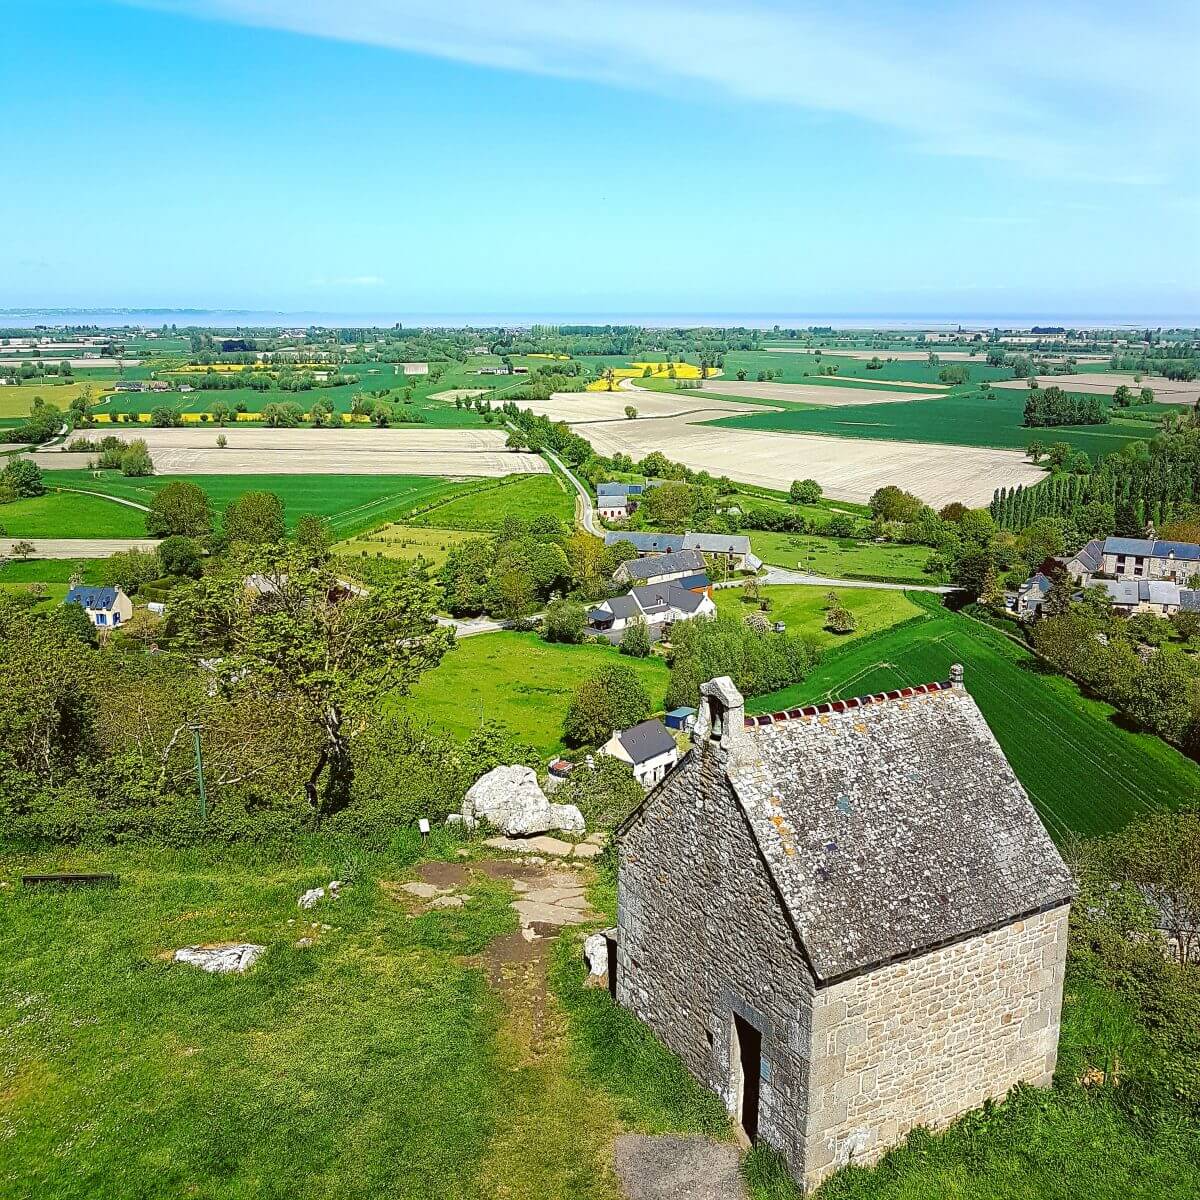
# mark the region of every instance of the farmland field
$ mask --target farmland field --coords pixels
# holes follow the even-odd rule
[[[773,585],[762,587],[762,597],[770,601],[768,620],[783,622],[790,634],[812,636],[821,647],[838,647],[917,616],[922,612],[904,592],[884,589],[844,588],[837,592],[841,605],[853,613],[858,623],[854,633],[838,635],[824,630],[829,587],[798,585]],[[722,589],[713,593],[719,612],[743,616],[757,611],[758,603],[743,601],[741,589]]]
[[[45,382],[4,386],[0,388],[0,417],[20,417],[28,415],[34,398],[39,396],[48,403],[64,410],[70,406],[72,400],[88,387],[93,395],[99,397],[105,385],[94,380],[77,380],[66,384]]]
[[[84,583],[96,583],[98,560],[86,559],[32,559],[27,561],[11,560],[0,567],[0,584],[19,586],[36,583],[51,584],[66,584],[76,572],[83,577]]]
[[[1023,450],[1031,439],[1066,442],[1096,458],[1119,448],[1129,441],[1152,438],[1158,430],[1152,425],[1117,422],[1099,426],[1078,426],[1032,429],[1023,426],[1024,394],[994,391],[989,395],[980,393],[950,394],[935,399],[861,406],[850,409],[820,409],[780,412],[763,411],[719,420],[722,428],[749,430],[831,434],[837,437]]]
[[[754,553],[766,563],[828,577],[922,584],[936,584],[946,582],[942,577],[925,573],[924,566],[933,551],[927,546],[891,544],[878,545],[853,539],[842,539],[800,534],[754,531],[749,532]]]
[[[572,522],[575,509],[574,495],[555,473],[523,476],[510,476],[498,486],[481,488],[450,499],[408,519],[410,525],[462,530],[490,530],[499,528],[507,516],[514,516],[527,521],[540,516],[551,516],[565,523]]]
[[[614,649],[592,645],[547,644],[536,635],[505,631],[462,639],[437,668],[422,676],[410,696],[396,701],[402,708],[464,738],[483,722],[496,719],[545,756],[561,748],[562,723],[576,686],[603,666],[618,662],[630,666],[641,678],[654,708],[661,709],[669,671],[661,658],[635,659],[621,656]]]
[[[188,481],[198,484],[209,494],[218,513],[232,500],[248,490],[274,491],[284,502],[286,519],[290,528],[306,512],[327,517],[336,533],[343,538],[443,496],[453,496],[469,485],[437,477],[417,476],[397,476],[263,475],[187,476]],[[174,479],[169,474],[129,480],[116,472],[102,472],[99,480],[88,471],[64,471],[53,474],[52,482],[102,492],[148,505],[159,488]],[[140,513],[111,503],[106,507],[127,512],[138,521],[134,536],[145,533]],[[88,531],[81,529],[74,536],[85,536]]]
[[[394,522],[335,544],[334,552],[350,560],[347,569],[353,574],[353,560],[364,556],[403,560],[422,558],[434,569],[439,568],[454,547],[477,536],[473,533],[455,529],[425,528]]]
[[[139,537],[145,534],[143,514],[135,509],[97,497],[66,493],[49,492],[44,495],[0,504],[0,526],[8,538]]]
[[[827,655],[806,681],[785,691],[747,701],[747,711],[766,712],[827,699],[864,695],[927,681],[946,679],[952,662],[964,665],[966,688],[976,700],[1015,771],[1053,836],[1060,842],[1074,834],[1091,835],[1113,832],[1147,811],[1193,803],[1200,792],[1200,766],[1154,736],[1128,730],[1110,705],[1084,696],[1074,683],[1058,675],[1041,673],[1034,656],[999,633],[966,616],[941,609],[931,597],[911,593],[911,599],[924,610],[924,617]]]

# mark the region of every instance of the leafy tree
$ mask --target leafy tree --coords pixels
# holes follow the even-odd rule
[[[650,657],[651,645],[647,624],[643,619],[635,618],[625,628],[620,645],[620,653],[629,657],[642,658]]]
[[[822,488],[815,479],[793,480],[789,489],[789,501],[794,504],[816,504],[822,496]]]
[[[201,546],[195,539],[182,535],[172,535],[160,543],[157,550],[163,569],[167,574],[198,578],[201,572],[203,554]]]
[[[551,603],[547,608],[542,628],[544,640],[554,643],[579,644],[583,639],[587,626],[586,610],[582,603],[569,599],[561,599]]]
[[[644,798],[645,792],[627,765],[608,755],[597,756],[593,769],[577,768],[557,789],[554,796],[555,802],[577,805],[591,829],[609,829],[623,821]]]
[[[306,513],[298,519],[294,532],[295,540],[315,555],[322,558],[327,556],[335,540],[335,536],[328,519],[318,514]]]
[[[139,438],[131,441],[121,456],[120,470],[125,477],[145,477],[153,474],[154,469],[152,460],[145,440]]]
[[[227,505],[223,519],[224,536],[231,543],[245,543],[251,545],[263,545],[282,541],[286,533],[283,502],[278,495],[268,491],[249,491],[241,495]]]
[[[0,498],[18,499],[38,496],[46,493],[42,472],[39,466],[28,457],[11,458],[0,473]]]
[[[153,427],[166,428],[181,425],[181,418],[177,411],[167,406],[156,406],[151,413],[151,423]]]
[[[146,518],[147,531],[151,536],[162,537],[176,534],[196,538],[206,537],[213,530],[213,509],[208,494],[198,485],[188,480],[177,480],[169,483],[158,490],[151,501]]]
[[[22,540],[15,543],[11,548],[11,552],[17,557],[23,560],[27,560],[36,553],[36,546],[31,542],[27,540]]]
[[[216,443],[217,448],[227,448],[228,442],[226,435],[222,433],[217,436]]]
[[[1043,442],[1038,439],[1031,439],[1026,446],[1026,453],[1030,460],[1036,465],[1040,459],[1046,452],[1046,448]]]
[[[636,407],[632,405],[626,405],[624,411],[626,417],[631,420],[636,419],[638,415],[638,411]]]
[[[914,519],[925,505],[916,496],[894,485],[887,485],[876,490],[869,500],[870,511],[875,518],[890,521],[906,521]]]
[[[210,407],[211,415],[214,422],[220,426],[226,425],[232,418],[234,414],[231,408],[225,401],[217,400],[212,403]]]
[[[834,633],[842,635],[854,632],[857,627],[857,620],[854,613],[839,603],[828,608],[826,615],[825,628]]]
[[[374,720],[385,698],[403,693],[428,669],[437,665],[454,640],[451,632],[436,625],[436,590],[415,571],[399,574],[361,594],[347,594],[332,567],[294,544],[258,547],[246,555],[232,555],[221,570],[177,591],[169,610],[172,641],[182,650],[216,660],[215,673],[223,693],[281,702],[308,737],[304,791],[310,813],[321,817],[344,809],[350,800],[354,774],[353,743]],[[260,589],[247,588],[245,581],[251,574],[264,582]]]
[[[112,554],[98,564],[97,573],[100,582],[106,586],[120,586],[130,595],[135,595],[141,586],[162,577],[164,566],[157,550],[143,551],[136,548]]]
[[[575,692],[564,721],[564,740],[571,746],[599,745],[606,741],[615,730],[626,728],[646,719],[651,711],[650,699],[635,672],[625,664],[615,663],[604,667],[581,683]]]

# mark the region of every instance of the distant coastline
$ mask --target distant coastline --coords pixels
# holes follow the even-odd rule
[[[109,307],[104,309],[12,307],[0,309],[0,329],[35,326],[88,325],[104,328],[136,325],[152,328],[168,325],[226,327],[389,327],[398,323],[408,327],[526,327],[534,325],[627,325],[651,328],[702,327],[737,327],[759,329],[832,326],[841,329],[886,329],[903,331],[1005,328],[1012,329],[1059,325],[1069,328],[1200,328],[1200,315],[1180,315],[1016,313],[778,313],[617,313],[609,312],[511,313],[403,313],[399,312],[341,313],[317,311],[273,311],[242,309]]]

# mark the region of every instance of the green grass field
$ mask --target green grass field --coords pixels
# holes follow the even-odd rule
[[[31,384],[11,385],[0,387],[0,417],[10,418],[28,416],[34,398],[38,397],[63,410],[69,408],[71,401],[87,387],[97,396],[104,385],[96,381],[77,378],[71,382],[61,383],[46,380]]]
[[[839,539],[800,534],[750,531],[751,544],[755,554],[770,564],[834,578],[868,579],[917,584],[935,584],[946,582],[942,577],[925,573],[924,566],[932,552],[929,547],[916,545],[878,544],[852,539]]]
[[[636,659],[620,656],[615,649],[592,645],[575,646],[545,643],[537,635],[505,631],[464,638],[436,669],[423,676],[410,696],[397,702],[410,712],[465,738],[484,721],[497,720],[546,756],[561,749],[562,723],[576,686],[603,666],[617,662],[631,666],[639,675],[655,708],[661,709],[669,671],[661,658]]]
[[[373,557],[379,556],[390,559],[413,560],[421,556],[434,569],[439,568],[455,546],[481,535],[463,530],[418,527],[399,523],[390,523],[381,528],[335,544],[334,552],[351,560],[362,556]]]
[[[1101,426],[1030,429],[1022,425],[1025,396],[1021,391],[993,391],[987,394],[969,390],[929,400],[778,412],[762,412],[722,419],[707,423],[743,429],[829,434],[839,436],[1024,450],[1029,441],[1036,438],[1046,444],[1060,440],[1088,453],[1094,460],[1131,441],[1153,437],[1157,428],[1146,423],[1116,422]]]
[[[0,524],[9,538],[138,537],[145,535],[144,515],[138,510],[97,497],[68,493],[49,492],[44,495],[0,504]]]
[[[453,496],[471,486],[438,477],[413,476],[270,475],[194,475],[174,477],[166,475],[128,480],[117,472],[102,472],[99,480],[86,470],[54,471],[51,482],[127,498],[148,505],[159,488],[177,478],[195,482],[209,494],[218,513],[235,497],[252,490],[272,490],[283,499],[289,528],[306,512],[327,517],[339,537],[351,536],[439,498]],[[134,536],[144,534],[144,524],[135,510],[109,503],[105,507],[129,512],[138,520]],[[90,536],[82,530],[66,536]]]
[[[412,525],[452,529],[485,531],[499,528],[507,516],[516,516],[527,521],[540,516],[551,516],[569,525],[575,514],[574,495],[556,473],[508,477],[496,486],[475,490],[437,505],[412,517],[408,522]]]
[[[947,678],[952,662],[964,665],[965,682],[1050,831],[1060,841],[1074,834],[1090,835],[1111,832],[1150,810],[1193,803],[1200,794],[1200,766],[1156,737],[1130,730],[1111,706],[1083,695],[1069,679],[1040,672],[1036,658],[1001,634],[968,617],[937,608],[933,597],[912,593],[910,598],[926,612],[923,618],[828,654],[803,684],[746,702],[749,711],[764,712],[822,700],[869,694],[917,683]]]
[[[830,588],[793,585],[775,585],[762,588],[762,597],[771,601],[767,617],[772,621],[782,621],[790,634],[813,636],[821,646],[837,647],[920,615],[922,611],[903,591],[884,589],[844,588],[836,592],[843,606],[855,615],[858,627],[851,634],[837,635],[825,630],[825,609]],[[741,589],[724,589],[713,593],[719,612],[745,616],[758,610],[758,603],[743,600]]]
[[[81,575],[85,583],[97,583],[97,568],[100,560],[88,559],[32,559],[26,561],[12,560],[0,567],[0,583],[16,586],[34,583],[51,584],[66,584],[76,572]]]

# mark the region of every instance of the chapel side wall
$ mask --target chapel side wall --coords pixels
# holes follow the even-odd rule
[[[810,1189],[847,1161],[870,1163],[916,1126],[941,1127],[990,1098],[1001,1098],[1018,1082],[1049,1086],[1056,1064],[1067,942],[1069,906],[1065,905],[975,938],[823,988],[813,1001],[811,1091],[803,1182]]]
[[[662,785],[620,844],[617,1000],[644,1021],[701,1082],[718,1093],[731,1113],[737,1107],[731,1068],[733,1013],[737,1013],[763,1032],[759,1136],[785,1154],[794,1175],[802,1175],[807,1094],[812,980],[770,882],[744,818],[718,764],[725,752],[712,748],[690,760]]]

